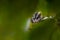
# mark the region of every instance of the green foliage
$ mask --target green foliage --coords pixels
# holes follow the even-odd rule
[[[0,40],[60,40],[60,0],[0,0]],[[35,11],[41,11],[43,16],[51,16],[49,15],[54,16],[56,17],[52,19],[48,19],[44,21],[42,21],[39,23],[31,25],[34,27],[28,32],[24,32],[25,24],[27,20],[27,19],[31,17]]]

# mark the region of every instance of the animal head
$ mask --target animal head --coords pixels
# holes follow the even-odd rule
[[[41,12],[35,12],[32,17],[31,20],[32,23],[36,23],[40,21],[41,19]]]

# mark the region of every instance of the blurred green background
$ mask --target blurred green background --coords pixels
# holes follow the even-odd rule
[[[60,0],[0,0],[0,40],[60,40]],[[48,19],[37,24],[32,24],[32,28],[33,27],[29,32],[24,32],[24,28],[26,24],[28,18],[30,18],[33,14],[33,13],[37,11],[41,11],[43,16],[54,16],[56,17],[52,19]]]

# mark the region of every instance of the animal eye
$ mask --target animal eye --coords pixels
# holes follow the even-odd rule
[[[40,18],[40,14],[39,16],[38,14],[37,19]]]

